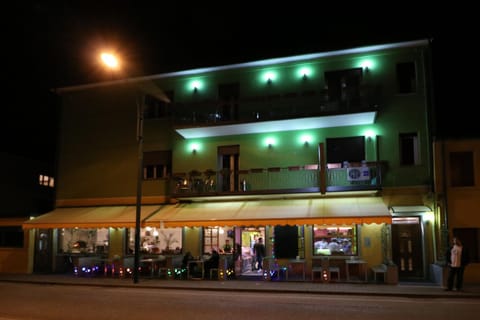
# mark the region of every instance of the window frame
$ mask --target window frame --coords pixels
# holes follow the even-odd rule
[[[329,256],[327,257],[336,256],[354,256],[358,255],[358,225],[342,226],[332,226],[316,225],[316,224],[312,226],[312,256],[314,257]],[[342,247],[337,251],[333,251],[327,248],[321,248],[319,242],[323,239],[327,239],[327,247],[333,241],[328,241],[328,239],[333,240],[334,239],[343,238],[343,242],[346,239],[350,239],[350,245],[351,249],[346,253]],[[335,231],[334,235],[331,233]],[[353,230],[350,232],[347,230]]]

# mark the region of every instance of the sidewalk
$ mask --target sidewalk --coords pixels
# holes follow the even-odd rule
[[[457,298],[475,298],[480,299],[480,285],[466,285],[462,292],[451,291],[447,292],[440,286],[433,284],[401,283],[395,285],[387,284],[330,282],[332,283],[282,281],[236,280],[169,280],[154,278],[140,278],[138,283],[134,283],[132,278],[116,278],[99,276],[89,277],[60,274],[47,275],[39,274],[0,274],[0,282],[15,282],[63,285],[104,286],[115,287],[127,287],[177,289],[202,290],[249,291],[258,291],[288,293],[343,294],[412,297],[425,297],[436,298],[440,297]]]

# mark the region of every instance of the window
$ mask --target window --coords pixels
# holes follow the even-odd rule
[[[476,263],[480,262],[480,228],[453,228],[453,235],[457,237],[461,240],[464,247],[468,250],[470,263]]]
[[[450,183],[452,187],[475,186],[474,177],[475,177],[473,159],[473,152],[465,151],[467,152],[451,152],[449,156],[450,163],[449,168],[450,179]]]
[[[328,89],[328,99],[331,101],[339,101],[343,106],[358,105],[360,104],[360,85],[362,81],[363,73],[362,68],[354,68],[352,69],[341,70],[325,72],[325,78],[326,86]]]
[[[326,138],[326,151],[327,163],[343,163],[344,161],[353,162],[357,162],[359,163],[363,160],[365,160],[365,139],[363,136],[356,137]]]
[[[419,148],[419,144],[418,137],[417,133],[399,133],[400,159],[400,165],[416,165],[420,164]]]
[[[401,94],[412,93],[416,92],[416,73],[415,66],[414,62],[404,62],[396,64],[397,87],[397,92]]]
[[[166,228],[146,227],[141,229],[140,234],[140,249],[142,253],[157,254],[180,254],[182,246],[182,228]],[[135,228],[127,228],[126,245],[126,254],[133,254],[135,251]]]
[[[144,153],[144,165],[143,176],[144,180],[151,180],[165,178],[169,177],[171,174],[171,169],[172,157],[170,149],[165,151],[153,151]]]
[[[54,186],[54,178],[46,175],[40,174],[39,177],[39,183],[40,185],[49,187],[53,188]]]
[[[313,230],[314,230],[313,237],[313,252],[315,256],[345,255],[349,256],[357,254],[357,232],[355,226],[333,227],[325,227],[317,225],[314,225]]]
[[[146,95],[144,103],[144,119],[154,119],[166,117],[170,115],[169,109],[169,105],[173,100],[174,95],[173,91],[168,91],[164,93],[165,97],[161,100],[160,97],[154,97],[151,95]]]
[[[58,237],[59,253],[108,253],[109,243],[109,232],[107,228],[100,228],[96,229],[92,228],[61,228]]]
[[[0,227],[0,247],[4,247],[21,248],[24,246],[24,233],[21,226],[4,226]]]
[[[220,114],[221,120],[227,121],[234,120],[238,120],[238,109],[239,87],[239,83],[230,83],[228,84],[222,84],[218,86],[218,94],[220,101],[220,110],[217,111],[221,113]]]
[[[276,258],[286,258],[293,259],[297,257],[297,256],[302,257],[304,256],[304,250],[303,246],[304,242],[303,231],[303,227],[291,226],[276,226],[274,229],[274,244],[273,251]]]
[[[212,252],[213,249],[217,250],[218,252],[219,248],[219,228],[217,227],[207,227],[205,228],[204,229],[204,242],[203,251],[204,253],[208,252]]]

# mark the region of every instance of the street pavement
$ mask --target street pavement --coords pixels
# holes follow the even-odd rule
[[[401,282],[397,284],[346,282],[331,282],[327,283],[306,281],[277,281],[253,280],[180,280],[140,277],[136,283],[131,277],[124,278],[100,276],[77,276],[70,274],[0,274],[0,282],[30,283],[35,284],[96,286],[149,288],[201,290],[215,290],[232,291],[294,293],[325,294],[391,296],[412,297],[424,297],[437,298],[441,297],[456,298],[473,298],[480,299],[480,284],[465,284],[463,291],[445,291],[443,287],[432,283],[405,283]]]

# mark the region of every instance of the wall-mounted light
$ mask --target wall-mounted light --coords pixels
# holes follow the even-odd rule
[[[264,78],[269,85],[275,80],[276,76],[274,72],[267,72],[264,74]]]
[[[267,138],[266,140],[266,144],[268,148],[273,148],[273,147],[275,143],[274,139],[272,138]]]
[[[192,81],[191,86],[193,90],[194,93],[197,93],[200,88],[201,84],[200,81],[194,80],[196,81]]]
[[[299,74],[303,81],[306,81],[309,77],[311,73],[311,69],[306,67],[304,67],[299,70]]]
[[[373,61],[369,59],[364,59],[366,60],[362,60],[360,63],[361,68],[366,72],[368,72],[372,69],[373,65]]]
[[[192,153],[192,154],[196,154],[198,152],[199,148],[199,144],[195,143],[193,143],[190,145],[190,149]]]
[[[300,137],[300,142],[305,146],[309,146],[309,144],[310,144],[312,140],[312,136],[308,134],[305,134]]]
[[[365,131],[364,135],[367,140],[367,141],[371,141],[372,139],[375,135],[375,134],[372,130],[369,130]]]

